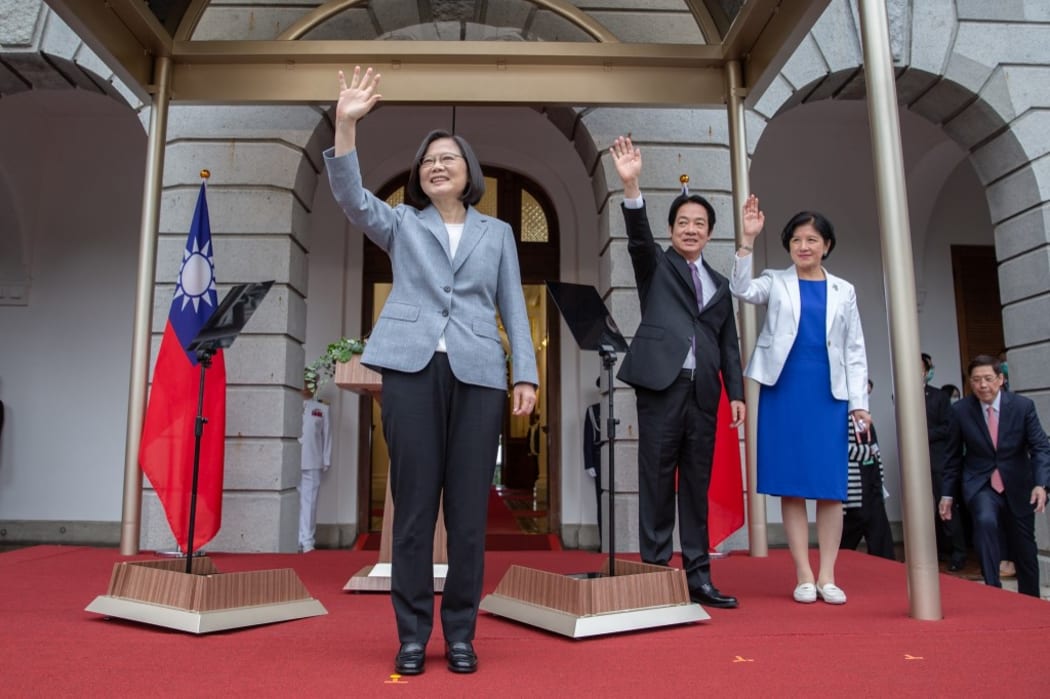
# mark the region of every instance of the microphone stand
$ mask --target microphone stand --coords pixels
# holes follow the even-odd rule
[[[616,362],[616,353],[612,346],[603,343],[598,351],[607,376],[608,394],[606,417],[606,442],[608,449],[608,484],[609,502],[607,524],[609,547],[609,576],[615,576],[615,531],[615,496],[616,492],[615,479],[615,454],[616,426],[620,421],[614,417],[614,403],[615,377],[613,372]]]
[[[207,421],[203,414],[203,408],[206,370],[210,368],[213,355],[215,351],[212,347],[201,346],[197,349],[196,354],[200,367],[200,373],[198,397],[198,408],[194,430],[194,452],[190,506],[188,528],[185,572],[188,574],[192,573],[192,566],[198,486],[201,444],[204,427]]]

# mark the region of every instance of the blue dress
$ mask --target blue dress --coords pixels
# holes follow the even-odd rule
[[[801,313],[798,334],[776,385],[761,387],[757,429],[757,491],[769,495],[845,501],[847,497],[848,450],[847,401],[835,399],[831,393],[830,374],[825,325],[827,298],[826,281],[800,280]]]

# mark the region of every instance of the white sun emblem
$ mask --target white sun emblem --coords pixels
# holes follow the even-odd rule
[[[216,288],[214,276],[214,266],[210,250],[210,241],[204,245],[203,250],[198,249],[197,239],[193,240],[193,250],[184,250],[184,258],[175,290],[174,299],[183,298],[181,310],[192,302],[195,312],[199,310],[199,305],[201,301],[212,307],[211,292],[216,292]]]

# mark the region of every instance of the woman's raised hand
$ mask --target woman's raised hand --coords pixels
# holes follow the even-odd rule
[[[754,194],[750,194],[746,200],[743,207],[742,216],[743,225],[742,234],[746,242],[749,244],[761,233],[764,227],[764,215],[759,206],[759,200]]]
[[[339,71],[339,81],[340,91],[336,111],[336,119],[337,125],[349,122],[355,122],[367,114],[382,97],[376,92],[381,76],[369,66],[362,76],[360,66],[355,66],[351,79],[348,85],[343,71]]]

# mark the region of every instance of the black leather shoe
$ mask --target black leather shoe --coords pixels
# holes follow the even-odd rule
[[[402,643],[395,659],[395,669],[398,674],[405,675],[416,675],[420,674],[424,671],[425,657],[425,648],[424,644],[416,642]]]
[[[953,557],[947,569],[952,572],[957,572],[962,571],[965,567],[967,562],[965,558],[961,558],[963,559]]]
[[[448,663],[448,669],[453,672],[460,673],[472,673],[476,671],[477,667],[477,657],[471,642],[467,641],[460,641],[456,642],[448,642],[446,648],[446,656]]]
[[[737,598],[723,594],[710,583],[705,583],[697,589],[690,592],[690,597],[691,601],[702,605],[720,608],[735,608],[739,605]]]

